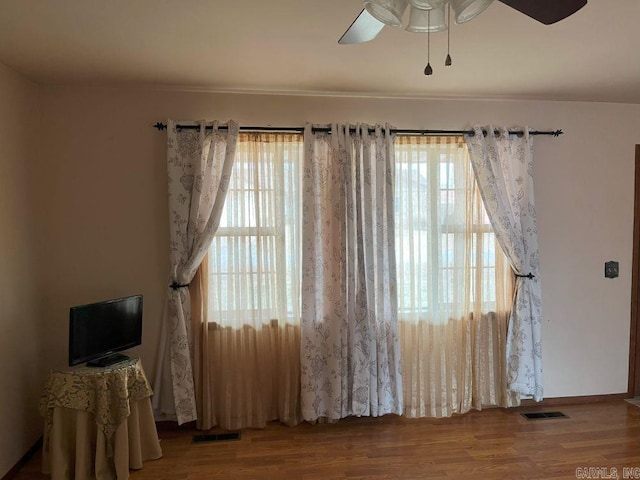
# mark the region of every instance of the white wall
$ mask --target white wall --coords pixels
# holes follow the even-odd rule
[[[0,63],[0,387],[0,477],[10,470],[41,435],[43,422],[38,412],[38,404],[43,378],[43,369],[39,349],[42,333],[37,312],[39,291],[37,279],[38,273],[34,251],[34,211],[32,207],[30,192],[31,185],[30,178],[39,134],[38,91],[36,86]]]
[[[180,119],[234,119],[244,125],[294,126],[333,121],[389,122],[401,128],[464,128],[476,123],[528,125],[538,129],[563,129],[565,134],[559,138],[536,137],[535,166],[545,321],[543,328],[546,397],[618,393],[627,391],[632,246],[634,145],[640,142],[640,105],[507,101],[429,100],[213,94],[193,92],[63,87],[42,88],[43,149],[37,181],[40,202],[48,207],[37,231],[46,244],[40,263],[46,288],[44,292],[45,321],[50,335],[45,352],[50,362],[62,364],[66,361],[68,309],[70,305],[136,293],[145,294],[144,345],[138,349],[149,374],[153,373],[167,270],[168,226],[166,207],[165,135],[150,126],[169,117]],[[603,264],[608,260],[620,261],[620,278],[604,279]]]

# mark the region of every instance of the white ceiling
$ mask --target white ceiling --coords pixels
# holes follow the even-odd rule
[[[150,85],[218,91],[312,93],[415,97],[519,98],[640,103],[640,0],[589,0],[587,6],[568,19],[551,26],[543,25],[496,1],[476,19],[451,29],[453,66],[445,70],[446,32],[431,36],[431,61],[435,74],[429,78],[422,74],[426,61],[426,36],[386,27],[374,41],[359,45],[339,46],[337,40],[363,7],[360,0],[0,0],[0,62],[43,84]]]

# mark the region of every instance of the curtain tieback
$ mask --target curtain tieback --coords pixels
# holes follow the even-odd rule
[[[177,290],[181,288],[185,288],[189,286],[189,284],[179,284],[176,282],[174,282],[169,285],[169,286],[173,291]]]
[[[515,274],[516,277],[521,278],[525,278],[532,279],[536,277],[531,273],[529,273],[525,275],[517,274]]]

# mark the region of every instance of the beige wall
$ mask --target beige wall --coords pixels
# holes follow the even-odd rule
[[[33,226],[34,213],[30,195],[31,183],[30,179],[38,141],[40,135],[37,86],[0,64],[0,387],[0,478],[10,469],[35,442],[42,432],[42,422],[37,409],[43,375],[42,361],[39,349],[42,333],[37,310],[39,293],[34,251],[35,240]]]
[[[632,239],[634,147],[640,140],[640,105],[543,102],[390,99],[213,94],[166,91],[62,87],[42,88],[42,117],[45,127],[39,137],[44,153],[37,179],[40,203],[48,205],[39,225],[39,236],[47,243],[40,262],[44,283],[44,320],[51,334],[46,345],[46,358],[61,365],[66,361],[68,309],[70,305],[136,293],[145,295],[144,344],[138,350],[150,375],[154,371],[160,317],[167,275],[168,225],[166,207],[165,135],[150,126],[169,117],[180,119],[234,119],[245,125],[297,125],[335,121],[389,122],[404,128],[464,128],[477,122],[513,125],[528,125],[540,129],[562,128],[566,133],[559,138],[541,137],[536,138],[536,187],[543,280],[545,391],[547,397],[617,393],[627,390]],[[603,278],[603,263],[608,260],[620,261],[620,277],[613,280]]]

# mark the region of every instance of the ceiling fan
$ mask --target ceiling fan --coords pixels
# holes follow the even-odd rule
[[[338,41],[339,44],[351,44],[367,42],[374,39],[385,25],[401,27],[403,14],[409,4],[411,8],[409,24],[406,29],[413,32],[429,33],[447,30],[447,22],[444,12],[445,6],[453,10],[455,22],[459,24],[470,20],[482,12],[494,0],[364,0],[365,7]],[[546,25],[555,23],[573,14],[586,5],[587,0],[498,0],[505,4]]]

